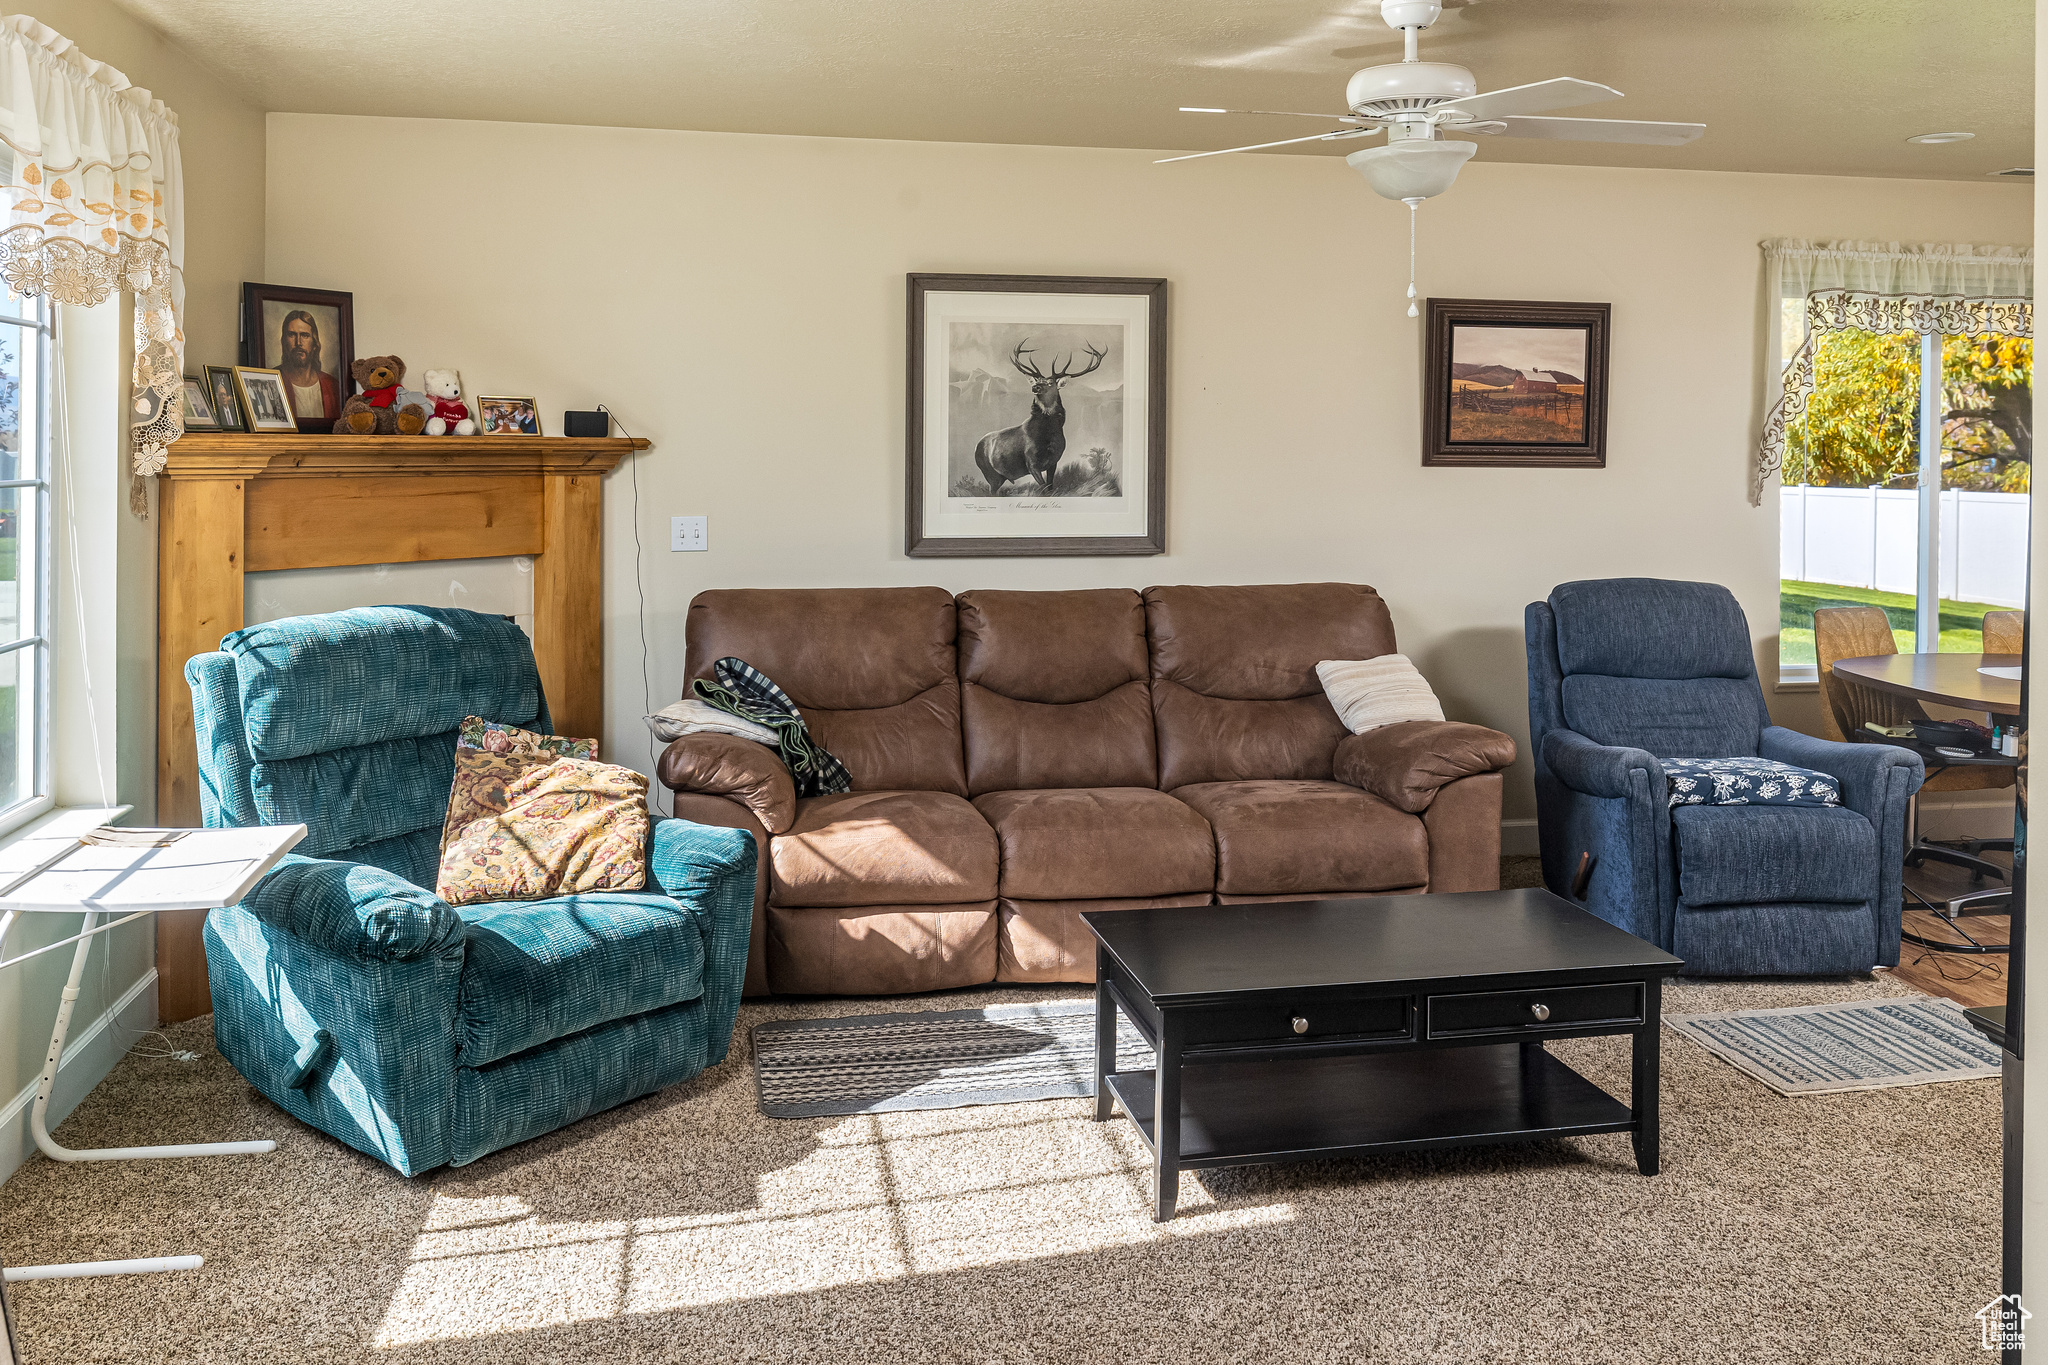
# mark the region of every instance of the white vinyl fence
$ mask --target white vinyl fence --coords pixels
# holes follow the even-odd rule
[[[1782,486],[1781,490],[1781,577],[1915,595],[1918,492],[1912,489]],[[2025,605],[2029,517],[2028,495],[1945,490],[1940,494],[1939,593],[1942,598],[2019,608]]]

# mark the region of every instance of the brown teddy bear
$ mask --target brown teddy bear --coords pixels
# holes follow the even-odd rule
[[[350,372],[360,391],[346,400],[333,430],[340,434],[384,434],[415,435],[423,432],[428,416],[427,409],[411,399],[417,396],[400,389],[406,370],[404,362],[394,354],[354,360]]]

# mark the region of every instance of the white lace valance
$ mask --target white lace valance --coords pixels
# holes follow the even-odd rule
[[[1759,505],[1770,480],[1781,468],[1789,429],[1801,419],[1815,388],[1814,361],[1817,333],[1844,330],[1951,335],[1994,334],[2031,337],[2032,251],[2027,248],[1938,244],[1914,245],[1772,239],[1762,243],[1773,312],[1767,320],[1766,415],[1751,475],[1750,505]],[[1790,361],[1782,355],[1783,335],[1777,310],[1784,300],[1803,300],[1803,333]]]
[[[135,295],[131,504],[138,515],[147,516],[146,481],[165,465],[165,447],[181,434],[183,256],[181,168],[176,115],[117,70],[83,55],[74,43],[25,14],[0,17],[0,142],[6,149],[0,180],[6,199],[6,226],[0,229],[0,276],[17,294],[82,306],[98,305],[119,287]]]

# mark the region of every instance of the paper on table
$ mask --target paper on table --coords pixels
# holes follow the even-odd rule
[[[1989,666],[1977,668],[1979,673],[1988,676],[2011,681],[2020,681],[2024,670],[2021,666]]]

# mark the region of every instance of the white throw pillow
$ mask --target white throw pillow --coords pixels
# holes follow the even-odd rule
[[[726,734],[754,741],[772,747],[777,744],[777,736],[773,730],[693,697],[678,701],[644,718],[658,741],[670,743],[689,734],[705,732]]]
[[[1431,687],[1405,655],[1391,654],[1367,660],[1318,662],[1317,672],[1327,695],[1345,726],[1354,734],[1405,721],[1445,721],[1443,710]]]

